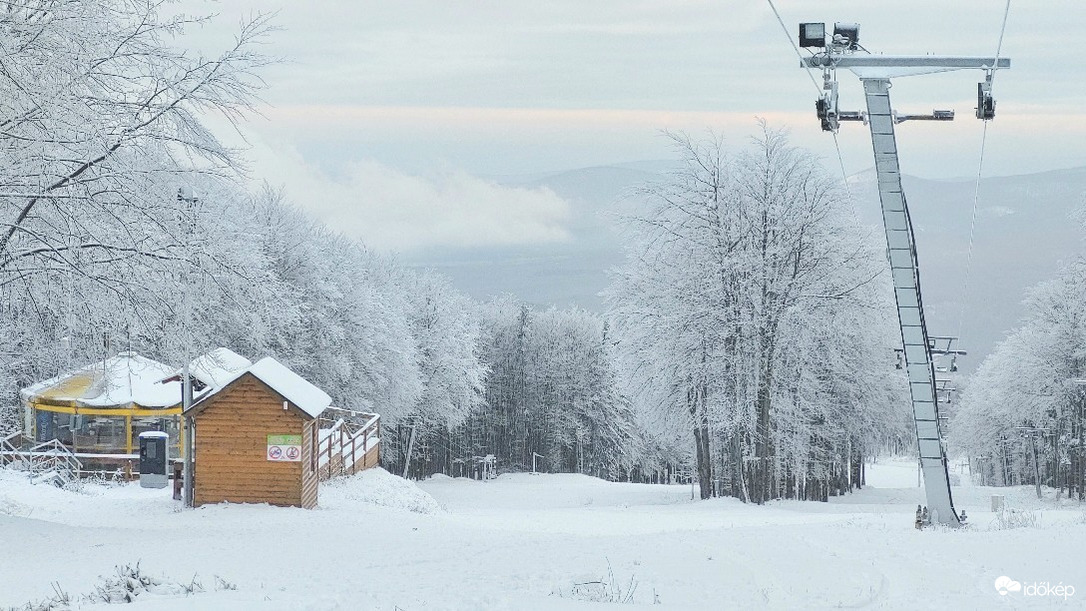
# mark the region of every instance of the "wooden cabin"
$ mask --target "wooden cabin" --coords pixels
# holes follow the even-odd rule
[[[223,502],[255,503],[312,508],[317,505],[319,468],[317,452],[319,415],[332,403],[328,395],[273,359],[265,357],[194,403],[186,413],[194,427],[194,505]]]

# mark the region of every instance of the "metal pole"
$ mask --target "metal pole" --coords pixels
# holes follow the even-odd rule
[[[1042,498],[1042,493],[1040,480],[1040,476],[1037,451],[1036,446],[1036,441],[1035,432],[1031,431],[1029,435],[1033,457],[1035,476],[1035,487],[1038,500]]]
[[[411,460],[414,442],[415,442],[416,432],[416,426],[411,424],[411,431],[403,473],[402,477],[406,479],[408,476],[408,472]]]
[[[184,484],[183,501],[185,507],[192,507],[194,503],[193,476],[194,462],[193,458],[194,448],[194,428],[191,416],[188,412],[191,405],[191,386],[189,370],[189,364],[186,360],[182,370],[182,418],[184,426],[185,441],[184,446]]]
[[[890,79],[866,79],[861,79],[864,88],[887,245],[887,250],[894,289],[906,369],[910,390],[915,429],[928,509],[934,522],[957,526],[960,522],[953,506],[946,455],[942,445],[934,367],[921,296],[915,239],[900,175],[892,109],[889,95]]]
[[[184,506],[191,508],[194,504],[194,447],[195,425],[189,411],[192,404],[192,389],[190,371],[190,362],[192,358],[191,341],[185,341],[182,351],[184,361],[182,369],[182,421],[185,433],[184,480]],[[197,197],[190,188],[182,185],[177,194],[179,219],[181,223],[179,234],[183,238],[186,254],[190,254],[190,239],[195,230]],[[192,261],[182,263],[181,281],[183,285],[181,299],[181,332],[186,340],[191,340],[188,330],[189,316],[191,316],[189,279]],[[183,203],[188,205],[190,213],[186,223]]]

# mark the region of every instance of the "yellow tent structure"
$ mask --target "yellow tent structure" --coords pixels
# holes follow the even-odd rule
[[[131,352],[123,352],[111,358],[33,385],[21,391],[27,411],[27,436],[39,442],[57,439],[78,454],[113,455],[119,458],[134,459],[133,448],[138,449],[138,434],[145,431],[164,431],[169,434],[174,456],[180,449],[181,384],[179,379],[164,381],[175,373],[175,368]]]
[[[58,440],[72,450],[82,461],[116,468],[138,460],[138,434],[148,431],[164,431],[169,435],[170,456],[181,457],[183,448],[181,420],[181,376],[176,368],[131,352],[122,352],[116,356],[35,384],[21,391],[26,410],[25,436],[37,442]],[[248,360],[224,348],[219,348],[194,360],[190,365],[197,397],[215,387],[220,380],[249,365]]]

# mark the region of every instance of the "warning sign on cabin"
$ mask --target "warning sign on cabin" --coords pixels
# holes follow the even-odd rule
[[[302,435],[267,435],[267,460],[281,462],[299,462],[301,458]]]

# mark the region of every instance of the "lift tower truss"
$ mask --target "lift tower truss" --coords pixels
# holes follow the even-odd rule
[[[803,60],[801,67],[822,69],[824,79],[824,93],[815,105],[824,130],[836,132],[841,121],[861,121],[869,126],[871,136],[887,245],[902,340],[905,367],[908,377],[921,466],[924,475],[926,498],[932,522],[958,526],[960,521],[953,505],[939,413],[939,391],[936,380],[932,346],[925,322],[914,233],[902,185],[894,125],[906,120],[953,120],[953,111],[935,111],[929,115],[899,115],[893,111],[890,100],[891,78],[968,69],[984,70],[987,78],[978,87],[977,117],[987,121],[994,117],[995,104],[991,97],[992,71],[1010,67],[1010,59],[989,57],[890,56],[857,54],[859,25],[838,23],[832,38],[819,40],[803,34],[818,31],[817,24],[800,24],[801,46],[823,49]],[[867,110],[860,112],[841,112],[838,108],[836,70],[849,69],[860,78],[865,92]]]

